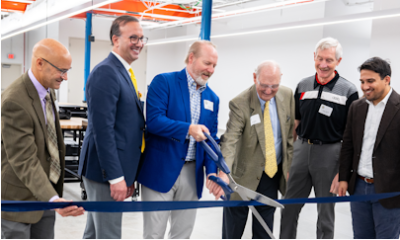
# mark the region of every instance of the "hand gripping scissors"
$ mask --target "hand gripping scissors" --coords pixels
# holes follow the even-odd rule
[[[242,199],[246,201],[251,199],[270,206],[275,207],[284,208],[284,206],[276,201],[261,194],[244,187],[236,183],[230,174],[230,170],[225,161],[218,145],[212,137],[209,134],[205,133],[204,134],[212,144],[216,150],[216,154],[212,149],[205,141],[199,142],[203,148],[218,167],[222,171],[227,175],[229,180],[229,184],[225,183],[221,178],[214,176],[210,176],[209,179],[213,181],[219,185],[223,190],[226,196],[221,198],[229,202],[231,193],[237,192]],[[272,239],[276,239],[267,225],[264,220],[254,206],[249,206],[254,215]]]

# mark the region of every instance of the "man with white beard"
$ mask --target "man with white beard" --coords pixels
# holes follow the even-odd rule
[[[217,135],[219,98],[206,84],[213,73],[217,64],[218,55],[214,45],[207,41],[196,41],[191,45],[185,61],[187,67],[179,72],[164,73],[156,76],[150,84],[146,104],[147,127],[146,148],[143,158],[143,164],[139,174],[138,181],[142,186],[142,201],[193,201],[201,198],[204,179],[204,166],[206,170],[207,178],[211,175],[216,175],[217,169],[216,165],[207,155],[198,142],[206,139],[204,132],[209,134],[218,142]],[[168,238],[189,239],[195,224],[196,210],[172,211],[144,212],[144,229],[143,238],[164,238],[168,219],[171,226]],[[217,199],[223,194],[222,188],[208,179],[206,186]]]

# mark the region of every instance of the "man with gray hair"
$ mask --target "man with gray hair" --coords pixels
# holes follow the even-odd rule
[[[330,38],[324,38],[318,42],[314,54],[316,74],[301,80],[295,92],[295,114],[294,149],[293,162],[289,172],[286,199],[297,198],[307,198],[314,186],[315,197],[330,197],[337,193],[338,187],[338,172],[339,164],[338,159],[342,144],[342,139],[346,122],[348,110],[352,102],[358,99],[358,93],[355,85],[340,76],[336,69],[342,59],[342,47],[336,39]],[[317,238],[334,238],[334,203],[318,204]],[[296,238],[298,217],[304,204],[286,205],[282,212],[280,238]]]
[[[215,140],[220,141],[217,137],[219,98],[206,83],[214,72],[217,64],[218,55],[214,45],[208,41],[195,41],[190,48],[186,60],[186,68],[178,72],[164,73],[157,75],[152,81],[149,87],[146,104],[147,127],[148,133],[146,140],[146,150],[143,157],[144,161],[137,181],[142,185],[142,201],[194,201],[201,198],[204,181],[204,166],[207,176],[216,175],[217,169],[216,165],[208,156],[198,142],[206,139],[204,133],[210,134]],[[168,220],[171,226],[168,238],[189,239],[195,224],[196,210],[193,210],[144,212],[144,225],[143,238],[164,238]],[[218,199],[223,193],[222,188],[208,179],[206,186]]]
[[[223,156],[232,172],[232,176],[238,184],[260,193],[273,199],[277,199],[279,189],[284,195],[286,187],[286,177],[291,164],[293,148],[294,102],[292,90],[280,85],[282,75],[279,65],[274,61],[263,61],[253,74],[254,84],[229,102],[230,113],[226,131],[221,140],[221,148]],[[246,224],[249,211],[248,207],[224,208],[223,217],[223,239],[234,239],[241,238]],[[260,206],[256,208],[272,231],[275,208],[268,206]],[[253,238],[271,238],[258,221],[253,215]],[[234,200],[242,200],[238,194],[234,193],[230,199]],[[220,176],[226,179],[225,173],[220,172]]]

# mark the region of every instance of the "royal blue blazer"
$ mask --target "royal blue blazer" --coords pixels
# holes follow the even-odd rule
[[[104,182],[124,176],[127,186],[132,185],[135,180],[141,154],[142,137],[145,126],[145,122],[142,107],[130,78],[126,70],[120,61],[111,53],[108,57],[96,66],[92,71],[89,76],[86,87],[86,93],[88,109],[88,124],[81,151],[78,174],[96,182]]]
[[[146,149],[144,153],[143,163],[138,178],[138,182],[149,188],[159,192],[166,193],[172,188],[178,177],[184,164],[187,153],[189,141],[186,139],[191,121],[190,101],[188,85],[186,73],[186,68],[181,71],[161,74],[156,76],[151,83],[148,91],[146,105],[146,121],[147,126]],[[219,99],[215,93],[207,86],[201,95],[201,110],[199,124],[205,125],[209,130],[213,138],[218,141],[217,134],[218,121]],[[206,169],[206,174],[216,173],[217,169],[216,165],[207,155],[199,143],[196,143],[196,176],[197,194],[200,199],[201,197],[204,180],[204,166]],[[203,107],[205,99],[213,103],[213,109]]]

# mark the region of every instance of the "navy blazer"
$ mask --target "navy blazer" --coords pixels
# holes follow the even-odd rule
[[[88,124],[81,151],[78,174],[96,182],[104,182],[124,176],[128,187],[132,185],[135,180],[141,154],[142,136],[145,126],[145,122],[141,104],[136,95],[135,89],[127,72],[122,63],[111,52],[108,57],[96,66],[92,71],[89,76],[86,87],[86,91],[88,110]]]
[[[146,149],[144,155],[144,160],[138,178],[138,182],[153,190],[164,193],[168,192],[173,186],[177,179],[185,162],[189,141],[186,139],[191,121],[190,101],[188,85],[186,73],[186,68],[181,71],[161,74],[156,76],[151,83],[147,96],[146,107],[147,126]],[[201,110],[199,124],[205,125],[209,130],[213,138],[219,141],[217,137],[219,99],[215,93],[207,86],[201,95]],[[211,173],[216,173],[217,168],[215,164],[207,155],[199,143],[196,143],[196,176],[197,194],[200,199],[204,181],[204,168],[205,166],[207,175]],[[205,109],[204,104],[205,99],[213,103],[213,110]]]

